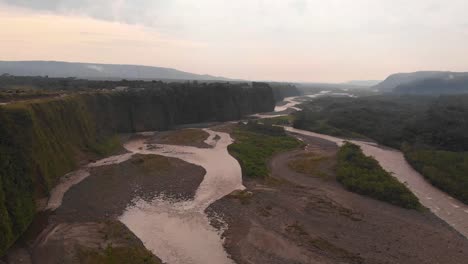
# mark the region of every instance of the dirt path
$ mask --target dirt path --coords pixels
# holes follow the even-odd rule
[[[429,212],[421,212],[403,209],[346,191],[332,177],[327,179],[297,173],[291,170],[288,163],[302,153],[316,153],[322,155],[334,155],[337,150],[336,144],[320,139],[303,136],[304,141],[308,144],[307,151],[294,151],[277,155],[271,161],[272,174],[277,180],[268,182],[251,180],[244,183],[252,195],[247,195],[241,199],[237,196],[226,197],[212,205],[207,211],[223,215],[230,227],[225,233],[227,250],[237,263],[416,263],[464,263],[468,257],[468,241],[444,222]],[[334,162],[328,162],[319,169],[325,171],[332,169]]]

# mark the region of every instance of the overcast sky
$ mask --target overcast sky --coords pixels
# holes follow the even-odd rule
[[[360,79],[382,79],[391,73],[424,70],[439,70],[468,71],[468,0],[245,0],[57,0],[0,0],[0,60],[56,60],[104,63],[135,64],[169,67],[191,72],[254,80],[337,82]]]

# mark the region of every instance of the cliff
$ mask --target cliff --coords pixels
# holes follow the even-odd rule
[[[287,97],[300,96],[302,93],[295,85],[282,83],[270,83],[271,87],[272,87],[275,100],[278,102],[282,101],[283,99]]]
[[[257,112],[268,112],[274,109],[275,101],[271,87],[264,84],[253,84],[252,86],[225,84],[187,84],[168,85],[159,88],[125,92],[109,92],[78,94],[60,98],[43,99],[0,106],[0,235],[0,256],[26,229],[32,220],[36,211],[35,201],[48,195],[61,176],[76,168],[78,161],[77,156],[90,152],[104,155],[108,140],[118,133],[160,130],[167,130],[176,125],[212,121],[223,121],[239,119],[245,115]]]

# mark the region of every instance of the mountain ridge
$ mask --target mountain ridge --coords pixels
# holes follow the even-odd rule
[[[393,90],[399,86],[403,85],[407,85],[411,83],[425,80],[430,79],[449,79],[461,77],[468,76],[468,72],[462,72],[440,71],[416,71],[418,72],[402,73],[398,73],[392,74],[385,79],[385,80],[378,84],[372,87],[372,88],[377,90],[381,92],[393,92]]]
[[[236,81],[233,79],[205,74],[197,74],[183,71],[172,68],[153,66],[126,64],[111,64],[97,63],[75,62],[56,61],[34,60],[29,61],[0,61],[0,74],[8,74],[20,76],[36,76],[65,77],[69,77],[89,79],[144,79],[167,80],[197,80]]]

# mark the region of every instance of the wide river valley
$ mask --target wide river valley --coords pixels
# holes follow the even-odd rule
[[[204,129],[209,135],[205,142],[210,148],[153,144],[149,144],[142,138],[128,142],[125,147],[129,153],[112,157],[93,163],[82,169],[68,174],[52,193],[47,208],[53,210],[59,207],[62,199],[67,190],[87,177],[89,173],[87,168],[119,163],[127,160],[135,154],[154,154],[181,159],[187,162],[203,167],[206,171],[204,178],[197,190],[194,198],[190,200],[173,200],[162,195],[151,201],[137,198],[123,213],[118,219],[124,224],[143,242],[146,247],[166,262],[170,264],[178,263],[189,264],[215,263],[219,264],[234,263],[225,251],[223,245],[222,233],[224,229],[217,229],[210,225],[210,220],[204,211],[209,205],[234,191],[243,189],[241,168],[238,162],[228,153],[227,148],[233,141],[229,134],[215,131],[208,129]],[[468,206],[460,202],[429,184],[420,174],[410,167],[400,151],[380,146],[375,143],[351,140],[361,147],[366,155],[373,156],[381,165],[384,169],[390,172],[399,180],[408,186],[420,200],[422,204],[464,236],[468,238]],[[289,127],[284,128],[293,135],[304,135],[324,139],[340,145],[345,141],[339,138],[296,129]],[[274,110],[280,112],[289,108],[300,110],[295,106],[301,102],[296,97],[286,98],[286,104]],[[265,116],[257,115],[257,117],[271,117],[272,115]]]

